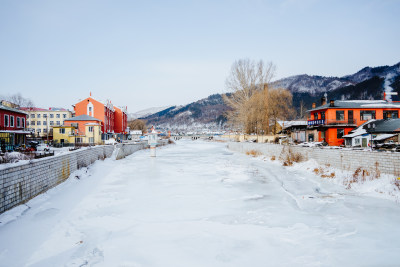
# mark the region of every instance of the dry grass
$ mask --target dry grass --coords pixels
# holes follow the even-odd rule
[[[302,154],[298,153],[294,153],[290,150],[289,150],[283,162],[283,166],[292,166],[294,162],[300,162],[304,159]]]
[[[398,188],[396,189],[400,190],[400,177],[395,179],[391,182]]]
[[[275,161],[276,159],[275,155],[274,157],[273,155],[271,158],[271,161]]]
[[[256,150],[250,150],[246,152],[246,155],[250,155],[254,157],[260,156],[261,154],[262,153]]]
[[[323,178],[335,178],[335,172],[327,173],[326,172],[322,167],[318,167],[320,168],[316,168],[312,171],[317,175],[318,175]]]

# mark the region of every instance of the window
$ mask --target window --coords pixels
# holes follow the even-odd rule
[[[321,113],[321,120],[325,120],[325,113],[323,110]]]
[[[41,133],[41,129],[37,129],[37,133]]]
[[[54,118],[54,114],[50,114],[50,118]]]
[[[343,138],[344,133],[344,129],[337,129],[337,138],[339,139]]]
[[[33,121],[32,120],[31,125],[35,125],[35,121]]]
[[[27,120],[27,126],[29,126],[29,122]]]
[[[63,114],[63,118],[65,119],[67,117],[66,114]]]
[[[82,143],[82,138],[80,137],[78,137],[75,139],[76,143]]]
[[[56,114],[56,118],[60,118],[60,114]]]
[[[336,120],[339,121],[344,121],[344,111],[336,111]]]
[[[355,141],[355,145],[360,145],[361,143],[360,138],[356,138]]]
[[[65,134],[65,128],[59,128],[59,133],[61,134]]]
[[[17,122],[17,127],[20,128],[21,126],[21,124],[20,120],[21,120],[18,116],[16,120]]]
[[[37,121],[37,125],[41,125],[41,121]]]
[[[35,114],[31,114],[31,116],[30,114],[31,118],[35,118]]]
[[[58,121],[57,120],[56,125],[60,125],[60,121]]]
[[[47,114],[43,114],[43,118],[47,118]]]
[[[10,127],[14,127],[14,116],[11,116],[10,114]]]
[[[389,111],[384,111],[383,114],[383,119],[387,119],[391,118],[396,119],[400,116],[398,116],[398,111],[393,111],[387,110]]]
[[[47,128],[43,128],[43,133],[47,133]]]
[[[88,129],[89,132],[93,132],[93,128],[95,128],[93,126],[89,126]]]
[[[94,143],[94,137],[89,137],[89,143]]]
[[[50,126],[53,126],[54,125],[54,121],[50,121]]]
[[[9,115],[4,115],[4,126],[7,127],[9,126]]]
[[[22,118],[22,128],[25,128],[25,118]]]
[[[92,107],[89,107],[89,112],[92,112]]]
[[[37,114],[37,118],[41,118],[41,114]]]
[[[364,110],[360,111],[360,120],[364,121],[368,120],[375,119],[375,111],[369,111],[371,110],[364,111],[366,110],[362,111]]]
[[[47,125],[47,121],[43,121],[43,125]]]
[[[316,113],[318,112],[314,113],[314,120],[318,120],[318,113]]]

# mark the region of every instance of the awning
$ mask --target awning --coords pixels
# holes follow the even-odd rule
[[[16,130],[12,131],[14,130],[0,130],[0,133],[8,133],[23,134],[31,134],[31,133],[30,131]]]

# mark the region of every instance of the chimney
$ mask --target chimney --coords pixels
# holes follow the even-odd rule
[[[316,107],[316,103],[314,103],[316,102],[312,103],[312,109],[315,109]]]
[[[327,94],[326,91],[324,95],[321,99],[321,106],[325,105],[327,102]]]
[[[334,100],[330,100],[330,107],[334,107]]]

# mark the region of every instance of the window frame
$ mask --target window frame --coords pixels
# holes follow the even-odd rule
[[[343,128],[337,128],[337,136],[336,134],[337,139],[343,139],[344,134],[345,135],[344,131],[345,132]]]

